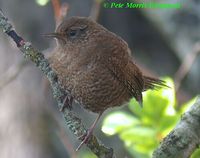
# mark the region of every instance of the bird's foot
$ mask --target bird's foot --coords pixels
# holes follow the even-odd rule
[[[62,106],[60,109],[61,112],[63,112],[65,108],[68,108],[70,111],[72,108],[73,97],[72,97],[68,95],[64,98]]]
[[[79,137],[79,140],[83,140],[82,141],[79,145],[76,150],[77,151],[84,145],[82,144],[87,144],[92,135],[92,131],[93,130],[89,129],[86,134],[82,135],[84,136]]]
[[[79,140],[83,140],[82,141],[78,147],[77,147],[76,151],[77,151],[81,148],[83,144],[87,144],[89,140],[90,140],[94,129],[97,123],[103,112],[102,110],[101,114],[100,112],[98,116],[96,119],[89,129],[86,134],[80,137],[79,136]]]

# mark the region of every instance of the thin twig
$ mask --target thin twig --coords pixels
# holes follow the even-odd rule
[[[17,46],[21,51],[23,54],[25,58],[27,58],[33,62],[43,73],[48,79],[50,83],[53,92],[53,96],[57,102],[58,107],[60,110],[63,105],[63,98],[64,98],[69,94],[66,90],[62,88],[62,86],[58,81],[57,75],[50,66],[48,61],[41,52],[40,52],[31,45],[31,43],[27,42],[21,37],[16,33],[13,27],[6,17],[3,14],[1,10],[0,11],[0,30],[1,30],[14,40],[17,45]],[[86,135],[87,131],[82,122],[81,119],[76,116],[73,112],[66,108],[62,111],[62,112],[65,122],[69,128],[77,138],[81,138],[84,135]],[[101,144],[93,134],[87,144],[87,145],[91,150],[96,155],[101,158],[112,158],[113,156],[113,149],[105,147],[102,143]]]
[[[61,9],[60,1],[58,0],[51,0],[54,12],[54,17],[56,22],[59,18],[60,16],[60,7]]]
[[[61,11],[60,16],[60,21],[62,21],[67,15],[69,10],[69,6],[68,3],[62,3],[60,13]]]
[[[176,88],[176,93],[179,89],[182,81],[188,73],[192,66],[195,60],[200,53],[200,42],[199,42],[195,44],[193,48],[192,52],[188,53],[183,61],[181,65],[177,71],[174,77]]]
[[[69,9],[69,5],[66,3],[61,4],[60,1],[61,0],[51,0],[54,12],[54,16],[56,25],[56,27],[61,23],[64,18],[64,16],[65,18],[67,14]]]
[[[91,9],[90,14],[91,19],[94,19],[92,20],[97,21],[99,17],[101,6],[102,0],[94,0],[93,5]]]

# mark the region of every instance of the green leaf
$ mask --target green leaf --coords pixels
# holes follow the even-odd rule
[[[175,126],[180,117],[178,114],[177,115],[171,116],[167,115],[169,116],[164,116],[161,118],[160,119],[160,125],[158,127],[158,131],[160,134],[160,140],[161,142],[162,138],[166,136]]]
[[[125,143],[125,144],[128,148],[132,148],[136,151],[144,154],[150,152],[158,145],[158,141],[154,138],[156,138],[156,130],[152,128],[149,127],[135,126],[133,128],[126,130],[125,130],[120,133],[120,137]]]
[[[165,78],[166,84],[172,88],[161,88],[158,90],[149,90],[143,93],[143,103],[144,107],[142,108],[139,107],[137,102],[133,98],[130,102],[129,107],[134,114],[141,118],[142,118],[143,123],[147,124],[148,125],[152,125],[157,126],[161,117],[163,117],[163,115],[172,115],[172,116],[176,114],[176,112],[174,108],[176,102],[175,97],[174,85],[172,79],[168,78]]]
[[[200,156],[200,149],[196,149],[194,153],[192,154],[191,158],[199,158]]]
[[[85,150],[80,151],[82,152],[78,152],[78,158],[97,158],[97,157],[93,152]]]
[[[175,105],[176,103],[176,96],[174,83],[172,79],[168,77],[166,77],[161,80],[163,80],[167,83],[165,84],[171,88],[161,88],[160,91],[161,92],[157,91],[157,92],[161,94],[162,98],[166,98],[168,101],[168,105]]]
[[[124,112],[116,112],[110,115],[104,120],[104,124],[102,130],[106,133],[110,135],[119,134],[120,139],[122,139],[128,151],[135,157],[145,158],[149,158],[153,151],[158,145],[162,138],[167,135],[170,130],[174,127],[180,116],[180,115],[175,108],[176,102],[174,86],[173,80],[169,78],[165,78],[166,83],[170,88],[161,88],[158,90],[149,90],[143,93],[143,108],[141,108],[138,102],[133,98],[129,104],[129,108],[135,115],[133,116]]]
[[[104,119],[102,129],[102,131],[107,134],[109,135],[113,135],[120,132],[120,131],[125,130],[128,128],[129,128],[135,125],[140,124],[140,121],[138,119],[131,115],[125,112],[115,112],[110,114]]]
[[[144,116],[143,109],[136,100],[135,98],[132,98],[129,103],[129,107],[132,112],[137,116],[139,117],[143,117]]]
[[[132,158],[151,158],[152,153],[148,153],[150,152],[146,153],[141,153],[134,150],[133,147],[127,147],[128,152],[134,157]]]

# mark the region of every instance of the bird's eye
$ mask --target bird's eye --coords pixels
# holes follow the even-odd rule
[[[70,30],[69,35],[72,39],[73,38],[77,36],[78,34],[78,30]]]
[[[67,32],[67,36],[72,39],[79,38],[77,37],[81,37],[85,34],[85,30],[87,27],[87,25],[81,25],[79,26],[73,26],[66,30]]]

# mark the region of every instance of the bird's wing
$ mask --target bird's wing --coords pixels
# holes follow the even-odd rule
[[[103,48],[104,58],[105,56],[103,63],[105,63],[105,68],[107,68],[119,81],[119,83],[123,84],[127,89],[131,96],[135,97],[138,102],[142,105],[142,92],[144,84],[143,81],[142,74],[136,65],[133,63],[129,54],[129,50],[126,44],[123,48],[123,44],[121,47],[120,43],[119,43],[115,45],[111,46],[107,44],[102,45],[104,42],[101,43],[101,44],[104,49]]]
[[[128,91],[131,95],[131,96],[135,97],[138,102],[142,105],[142,98],[143,84],[144,86],[142,75],[140,71],[132,62],[133,61],[128,60],[128,63],[122,67],[117,61],[116,63],[116,59],[114,60],[111,59],[109,63],[108,64],[107,68],[113,73],[120,82],[120,83],[124,84],[124,85],[128,90]]]

